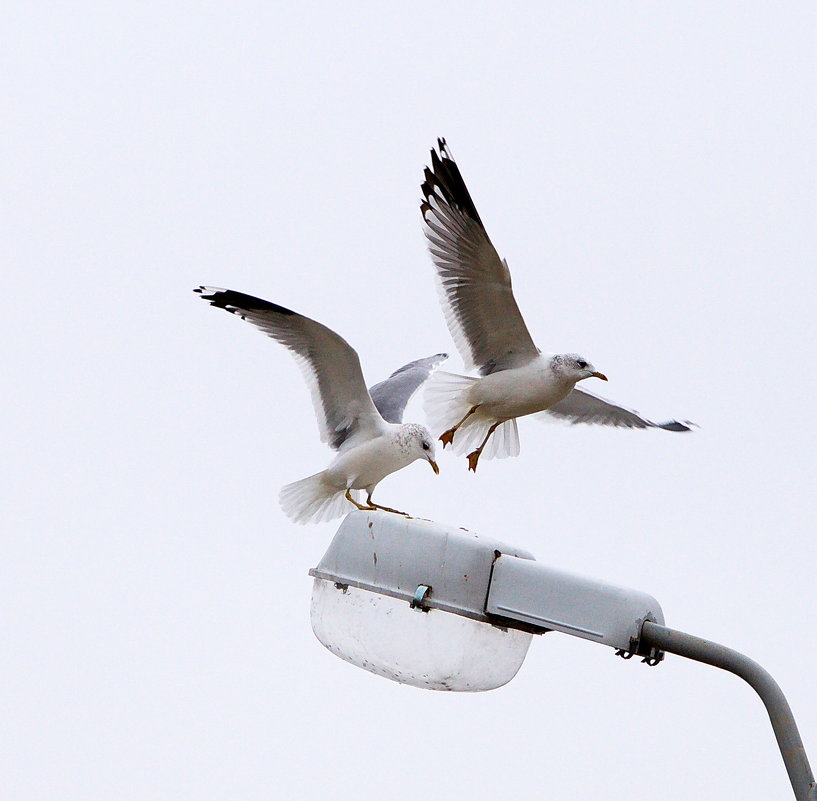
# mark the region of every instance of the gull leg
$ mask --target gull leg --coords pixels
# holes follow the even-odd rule
[[[479,447],[468,455],[469,470],[476,472],[477,464],[480,456],[490,437],[496,428],[504,421],[498,419],[489,429],[483,441]]]
[[[367,497],[367,501],[371,507],[369,508],[377,509],[405,516],[410,517],[407,513],[388,507],[377,504],[372,501],[372,497],[370,492]]]
[[[360,510],[365,511],[369,511],[376,507],[371,505],[365,506],[359,503],[352,497],[350,493],[350,489],[347,488],[345,495],[345,498]]]
[[[479,406],[475,404],[457,424],[443,433],[438,439],[442,442],[444,448],[453,442],[453,439],[456,432],[473,413],[475,413]]]

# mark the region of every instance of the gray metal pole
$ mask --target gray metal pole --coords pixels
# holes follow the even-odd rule
[[[778,684],[766,670],[745,655],[716,643],[650,622],[644,622],[641,631],[641,644],[679,655],[729,671],[742,678],[755,689],[766,707],[797,801],[817,801],[817,787],[790,707]]]

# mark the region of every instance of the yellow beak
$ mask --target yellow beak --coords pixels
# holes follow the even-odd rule
[[[593,374],[592,372],[592,377],[596,377],[604,381],[608,381],[608,378],[603,374],[599,372],[594,372]]]
[[[428,459],[429,463],[431,466],[436,475],[439,475],[440,471],[438,466],[436,462],[432,459]]]

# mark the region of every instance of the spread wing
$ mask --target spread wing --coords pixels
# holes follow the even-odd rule
[[[462,177],[444,139],[438,139],[439,154],[431,150],[431,167],[425,169],[425,179],[421,186],[424,197],[421,209],[428,246],[436,268],[444,314],[452,336],[467,366],[478,370],[482,375],[526,364],[539,353],[529,333],[513,295],[507,263],[499,257],[487,234]]]
[[[445,353],[440,353],[435,355],[411,362],[401,367],[393,373],[385,380],[371,387],[369,393],[377,409],[385,420],[392,423],[401,423],[406,405],[414,394],[427,379],[436,367],[449,356]]]
[[[346,443],[376,436],[383,426],[383,420],[367,391],[357,353],[343,338],[322,324],[276,304],[235,291],[202,286],[194,290],[212,305],[232,313],[249,322],[292,351],[309,386],[322,440],[337,451]]]
[[[574,388],[567,397],[538,415],[544,418],[549,416],[565,420],[573,424],[584,423],[605,425],[628,428],[659,428],[670,431],[681,432],[690,431],[695,424],[690,422],[673,420],[657,423],[644,418],[636,412],[625,408],[585,391]]]

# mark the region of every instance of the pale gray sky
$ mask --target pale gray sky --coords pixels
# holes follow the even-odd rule
[[[5,519],[0,576],[0,767],[4,799],[31,801],[388,798],[394,801],[572,798],[614,791],[635,799],[785,798],[791,792],[764,710],[748,686],[719,671],[671,657],[657,669],[613,658],[613,651],[556,634],[535,639],[523,669],[509,686],[481,695],[446,695],[400,686],[345,664],[321,647],[309,629],[310,568],[318,562],[337,525],[292,526],[276,505],[279,486],[323,468],[331,455],[320,443],[305,384],[289,354],[251,327],[203,304],[190,290],[200,282],[233,288],[287,305],[338,330],[358,349],[370,384],[417,357],[453,348],[436,297],[418,211],[422,170],[437,135],[447,137],[494,243],[510,264],[519,305],[540,348],[580,351],[611,378],[603,393],[650,416],[691,418],[703,427],[689,436],[520,423],[521,456],[466,472],[464,460],[442,456],[440,478],[419,462],[382,482],[379,501],[511,542],[551,565],[631,586],[657,596],[670,625],[738,647],[769,669],[787,693],[812,759],[817,759],[815,452],[817,10],[812,3],[707,3],[369,4],[171,3],[11,4],[2,51],[5,292]]]

